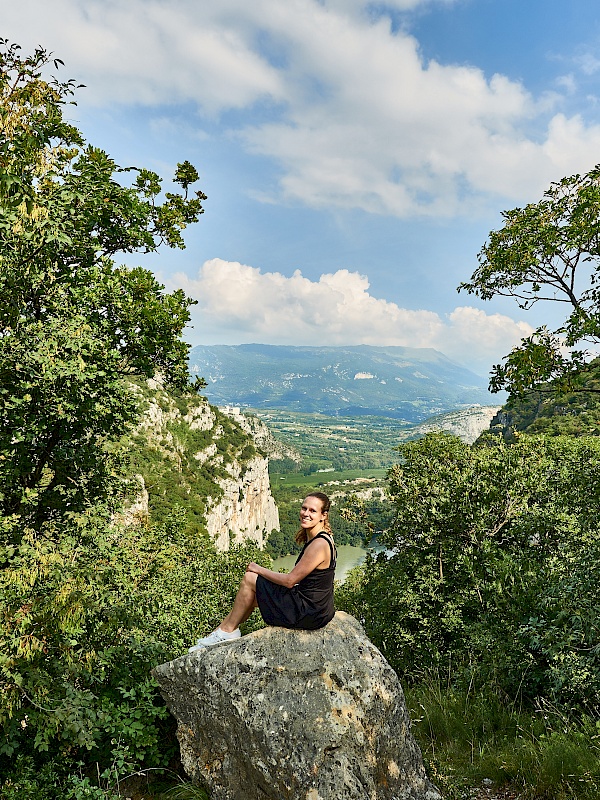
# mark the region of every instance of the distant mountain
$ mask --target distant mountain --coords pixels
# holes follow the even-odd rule
[[[438,351],[428,348],[356,346],[346,347],[302,347],[249,344],[230,346],[225,345],[197,346],[190,351],[190,372],[204,377],[208,383],[205,393],[211,403],[261,409],[274,408],[331,415],[378,415],[418,422],[435,414],[476,404],[490,405],[498,399],[488,393],[485,379],[452,362]]]

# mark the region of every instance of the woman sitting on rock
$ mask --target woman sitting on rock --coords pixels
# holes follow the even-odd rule
[[[248,566],[231,610],[217,629],[207,636],[200,639],[188,652],[193,652],[207,646],[235,639],[241,636],[239,625],[247,620],[257,606],[267,625],[308,630],[324,627],[334,616],[333,592],[336,555],[331,529],[328,520],[330,501],[326,494],[315,492],[305,498],[300,513],[300,528],[295,539],[303,548],[293,569],[288,573],[278,573],[252,562]]]

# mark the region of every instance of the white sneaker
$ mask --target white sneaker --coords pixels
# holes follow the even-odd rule
[[[229,641],[240,638],[241,632],[239,628],[238,628],[232,632],[227,632],[217,628],[210,634],[205,637],[199,639],[195,645],[189,648],[188,652],[190,653],[195,652],[209,646]]]

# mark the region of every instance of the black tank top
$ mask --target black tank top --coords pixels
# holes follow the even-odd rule
[[[331,552],[330,565],[326,568],[316,568],[299,582],[294,588],[306,603],[308,614],[304,621],[306,627],[319,628],[327,624],[333,617],[335,613],[333,596],[336,561],[336,551],[329,536],[322,531],[306,543],[296,561],[298,563],[311,543],[318,538],[323,538],[328,542]]]

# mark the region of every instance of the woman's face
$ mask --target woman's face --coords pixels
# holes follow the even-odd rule
[[[300,523],[302,528],[310,529],[320,524],[324,521],[325,517],[322,510],[322,503],[320,499],[312,496],[307,496],[303,502],[300,512]]]

